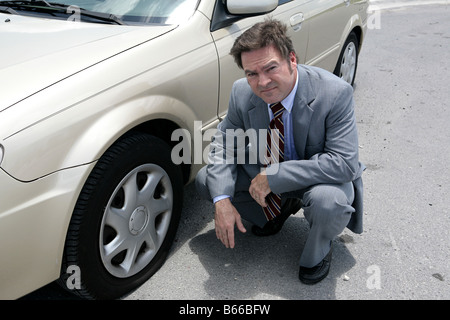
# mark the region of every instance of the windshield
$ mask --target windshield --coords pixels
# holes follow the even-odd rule
[[[189,19],[197,8],[199,0],[131,0],[127,1],[121,0],[61,0],[51,1],[52,0],[43,2],[49,5],[65,5],[72,14],[69,19],[73,20],[84,21],[84,12],[98,13],[112,16],[118,20],[122,21],[126,24],[179,24]],[[11,4],[19,2],[22,4],[26,1],[0,1],[0,7],[5,3]],[[35,1],[34,4],[36,4],[44,1]],[[33,0],[27,2],[33,4]],[[16,9],[15,11],[20,14]]]

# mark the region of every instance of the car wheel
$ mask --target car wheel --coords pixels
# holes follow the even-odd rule
[[[61,283],[82,297],[93,299],[114,299],[123,296],[149,279],[161,266],[166,258],[176,233],[182,208],[183,181],[180,167],[173,164],[170,157],[170,147],[160,139],[144,134],[135,134],[123,138],[113,145],[100,159],[90,175],[78,199],[69,228],[66,242]],[[76,266],[80,270],[78,287],[72,284],[67,286],[68,276],[66,271],[69,266]]]
[[[345,42],[334,71],[334,74],[341,78],[353,86],[356,74],[357,65],[358,61],[358,40],[356,34],[353,32],[351,32]]]

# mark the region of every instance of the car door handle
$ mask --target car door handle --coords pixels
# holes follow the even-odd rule
[[[292,15],[290,19],[290,25],[293,27],[294,31],[297,31],[301,29],[301,25],[304,20],[304,16],[303,13],[299,13]]]
[[[344,0],[344,3],[347,8],[350,4],[350,0]]]

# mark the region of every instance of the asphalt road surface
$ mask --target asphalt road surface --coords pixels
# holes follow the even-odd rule
[[[153,277],[124,300],[171,299],[219,300],[238,299],[248,300],[347,299],[450,299],[450,242],[449,238],[450,222],[450,92],[449,88],[450,50],[450,5],[444,4],[422,5],[427,1],[407,1],[418,5],[399,6],[400,1],[374,1],[380,11],[373,12],[372,24],[360,55],[355,88],[356,111],[360,142],[360,159],[368,167],[363,176],[365,189],[364,234],[356,235],[347,230],[334,241],[333,260],[329,276],[314,286],[303,285],[298,279],[298,263],[308,232],[308,225],[301,212],[288,219],[282,231],[277,235],[263,239],[252,235],[248,223],[246,235],[238,232],[235,249],[226,249],[215,237],[212,205],[198,198],[193,185],[186,186],[183,213],[176,241],[165,264]],[[71,297],[51,285],[25,297],[27,299],[66,299]]]

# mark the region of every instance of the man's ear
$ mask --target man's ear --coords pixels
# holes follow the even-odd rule
[[[297,65],[298,61],[297,63],[297,57],[295,52],[291,51],[289,55],[289,59],[291,63],[292,64],[293,64]]]

